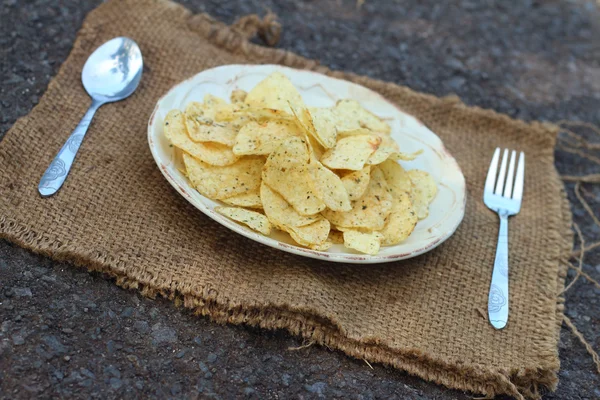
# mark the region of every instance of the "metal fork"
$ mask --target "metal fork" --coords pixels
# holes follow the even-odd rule
[[[488,300],[488,320],[495,329],[502,329],[507,325],[509,310],[508,269],[508,217],[515,215],[520,211],[523,193],[525,162],[525,153],[520,152],[515,176],[515,166],[517,155],[516,151],[512,150],[509,163],[509,149],[504,150],[499,172],[498,167],[501,149],[496,147],[488,172],[485,185],[483,198],[486,206],[497,213],[500,219],[500,225],[497,248]]]

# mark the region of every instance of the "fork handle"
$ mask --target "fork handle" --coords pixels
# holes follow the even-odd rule
[[[488,320],[495,329],[503,329],[506,325],[508,320],[509,306],[508,267],[508,213],[501,209],[498,214],[500,218],[500,226],[496,254],[488,300]]]

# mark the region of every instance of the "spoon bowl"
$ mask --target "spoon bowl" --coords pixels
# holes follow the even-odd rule
[[[64,183],[89,126],[96,111],[99,107],[106,103],[122,100],[131,95],[137,88],[143,72],[143,60],[141,52],[137,44],[131,39],[124,37],[117,37],[105,43],[95,50],[86,62],[82,71],[82,83],[85,89],[92,99],[90,107],[80,122],[56,156],[42,177],[38,186],[38,191],[42,197],[47,197],[56,193]]]
[[[143,66],[143,61],[140,49],[134,41],[125,37],[118,37],[107,42],[94,51],[86,62],[82,71],[82,82],[85,89],[92,98],[106,102],[117,101],[129,96],[137,87],[141,78]]]

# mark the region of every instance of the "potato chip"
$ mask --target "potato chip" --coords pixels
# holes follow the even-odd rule
[[[430,174],[424,171],[414,169],[407,171],[413,185],[413,188],[411,194],[411,199],[419,220],[426,218],[429,214],[429,205],[433,200],[437,193],[437,187],[433,179]]]
[[[264,163],[264,159],[259,157],[248,157],[240,160],[234,164],[227,166],[212,166],[185,153],[184,152],[183,157],[187,175],[194,187],[202,194],[212,199],[222,199],[253,191],[259,188],[261,180],[261,170]]]
[[[291,114],[291,107],[303,107],[303,101],[301,95],[288,78],[283,74],[279,72],[274,72],[255,86],[247,95],[244,102],[251,107],[280,110]]]
[[[323,216],[327,219],[340,230],[343,228],[360,228],[368,230],[380,230],[384,227],[386,219],[391,212],[392,204],[392,196],[388,191],[388,187],[383,174],[378,168],[373,168],[371,172],[371,178],[366,192],[359,200],[352,202],[352,210],[347,212],[339,212],[328,210],[322,212]]]
[[[407,239],[414,229],[418,221],[417,215],[413,208],[409,193],[405,192],[399,192],[398,196],[395,196],[392,201],[393,203],[391,212],[387,219],[386,223],[383,229],[380,231],[383,236],[382,245],[394,245]]]
[[[188,153],[198,159],[211,165],[222,166],[230,165],[236,162],[238,158],[229,147],[218,143],[197,143],[191,140],[187,133],[184,114],[178,110],[172,110],[167,114],[164,124],[164,133],[168,140],[175,146]]]
[[[220,214],[225,216],[233,220],[244,224],[254,230],[266,235],[270,235],[271,231],[271,225],[268,219],[264,215],[254,211],[247,210],[243,208],[235,207],[215,207],[214,210]]]
[[[310,168],[309,169],[311,178],[312,186],[317,197],[321,199],[330,210],[337,211],[350,211],[352,208],[348,194],[342,180],[333,172],[322,165],[319,161],[313,160],[310,164]]]
[[[231,103],[242,103],[246,100],[247,92],[243,90],[239,89],[234,89],[236,90],[233,90],[230,96],[230,99]]]
[[[395,161],[389,159],[378,166],[378,167],[382,172],[388,185],[390,193],[395,197],[399,197],[401,193],[411,193],[412,189],[412,182],[407,172]]]
[[[365,128],[357,128],[357,129],[346,131],[339,131],[337,135],[338,139],[342,137],[351,136],[372,134],[374,132],[370,130]]]
[[[400,150],[398,145],[395,140],[386,134],[376,133],[377,136],[381,137],[382,141],[378,148],[374,153],[370,155],[365,164],[375,165],[380,164],[389,158],[393,154],[399,154]]]
[[[375,132],[390,133],[391,129],[389,125],[373,114],[365,109],[355,100],[339,100],[335,106],[336,126],[339,132],[351,131],[360,128],[365,128]]]
[[[423,150],[419,150],[412,153],[405,153],[401,152],[393,153],[389,156],[390,159],[398,161],[398,160],[407,161],[412,161],[416,159],[419,155],[423,153]]]
[[[330,229],[330,222],[322,217],[318,220],[311,224],[299,227],[286,227],[286,231],[289,233],[293,240],[302,245],[311,247],[314,246],[321,246],[327,240]]]
[[[343,232],[340,231],[332,227],[329,234],[328,241],[329,241],[334,244],[343,244],[344,242],[343,236]]]
[[[366,254],[373,255],[378,254],[383,236],[383,235],[378,232],[373,232],[365,233],[355,230],[348,230],[343,233],[344,242],[344,246],[348,248],[353,249]]]
[[[300,215],[286,200],[263,182],[260,187],[260,195],[262,204],[266,215],[274,226],[282,230],[287,226],[299,227],[311,224],[317,221],[321,218],[320,215],[304,216]]]
[[[328,240],[318,245],[313,245],[309,246],[311,249],[319,251],[326,251],[333,246],[333,243]]]
[[[293,123],[278,121],[270,121],[260,124],[254,121],[248,123],[241,128],[235,140],[235,144],[233,148],[234,155],[267,155],[274,151],[283,141],[283,140],[292,136],[297,136],[301,135],[299,128]]]
[[[323,201],[317,197],[312,185],[308,166],[309,156],[308,149],[306,140],[298,137],[290,137],[282,142],[269,156],[263,169],[262,178],[264,182],[277,192],[302,215],[312,215],[322,211],[326,207]]]
[[[263,208],[260,195],[260,189],[255,189],[255,190],[245,193],[240,194],[230,197],[222,199],[223,202],[230,205],[249,208],[261,209]]]
[[[348,194],[350,200],[357,200],[361,198],[365,192],[369,184],[370,179],[371,167],[367,166],[361,170],[352,172],[343,176],[341,179],[344,186]]]
[[[293,122],[294,118],[293,114],[281,110],[266,108],[247,107],[240,109],[233,114],[236,116],[244,116],[250,120],[261,122],[273,120],[278,121],[284,121]]]
[[[322,157],[321,162],[328,167],[332,169],[336,169],[359,170],[363,169],[366,162],[370,155],[374,153],[378,148],[382,140],[379,136],[373,135],[355,135],[341,138],[336,144],[334,148],[327,151]]]
[[[214,123],[210,124],[204,124],[190,118],[186,118],[187,131],[190,138],[195,142],[213,142],[222,144],[230,147],[234,145],[237,133],[233,127],[225,124]]]
[[[337,136],[336,121],[333,109],[321,108],[311,108],[303,110],[303,119],[306,121],[310,119],[312,124],[306,126],[312,126],[314,130],[310,132],[315,138],[325,149],[329,149],[335,147]]]

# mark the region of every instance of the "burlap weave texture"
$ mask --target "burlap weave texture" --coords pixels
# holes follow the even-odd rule
[[[110,1],[89,14],[69,57],[36,108],[28,116],[18,121],[0,144],[0,236],[56,259],[63,259],[115,276],[120,285],[182,299],[185,305],[220,322],[244,323],[272,329],[282,328],[371,362],[385,363],[450,387],[491,395],[502,393],[534,396],[539,386],[554,387],[559,364],[557,353],[558,328],[562,319],[562,299],[557,300],[571,246],[570,213],[552,158],[557,130],[553,125],[520,122],[493,112],[466,106],[454,98],[440,99],[389,83],[327,70],[316,62],[282,51],[251,45],[239,30],[231,29],[205,15],[194,16],[180,6],[165,1],[145,0]],[[455,235],[436,250],[415,259],[383,265],[339,265],[299,257],[257,244],[218,225],[191,206],[168,185],[153,161],[146,139],[147,122],[156,102],[171,86],[205,69],[232,63],[274,63],[315,70],[354,81],[378,92],[425,123],[439,135],[461,166],[467,182],[468,198],[465,219]],[[130,36],[140,45],[146,66],[138,91],[124,102],[106,105],[99,110],[63,189],[53,198],[41,199],[36,190],[40,176],[91,102],[78,80],[84,62],[96,47],[115,36]],[[508,328],[496,332],[485,319],[489,283],[496,245],[497,217],[481,203],[484,179],[493,149],[498,146],[519,149],[527,154],[526,189],[522,212],[510,221],[511,313]]]

